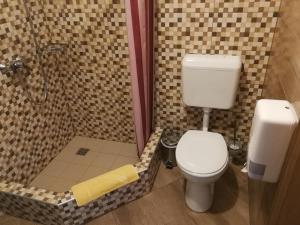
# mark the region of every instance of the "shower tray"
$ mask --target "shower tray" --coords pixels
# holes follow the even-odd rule
[[[85,205],[79,207],[76,203],[72,192],[68,191],[61,193],[34,187],[28,187],[24,185],[16,183],[4,181],[0,182],[0,210],[6,214],[47,225],[81,225],[122,205],[143,196],[150,191],[153,185],[155,177],[159,167],[160,161],[159,147],[160,139],[163,130],[161,128],[157,128],[152,134],[149,139],[139,162],[134,165],[137,169],[140,177],[137,181],[126,185],[103,196]]]

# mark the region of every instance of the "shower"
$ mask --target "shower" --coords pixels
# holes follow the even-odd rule
[[[29,25],[29,31],[31,35],[34,45],[39,72],[42,78],[42,96],[40,100],[34,100],[30,92],[30,88],[26,82],[26,77],[31,75],[31,69],[26,63],[27,59],[22,58],[22,57],[17,55],[12,58],[7,64],[0,64],[0,71],[5,74],[12,77],[12,78],[17,80],[22,86],[25,94],[32,104],[40,106],[44,104],[47,100],[48,92],[48,76],[43,65],[43,58],[48,54],[64,53],[67,46],[66,44],[56,43],[49,43],[42,47],[38,40],[37,33],[36,33],[28,5],[28,0],[23,0],[23,3],[25,11],[25,15]]]
[[[0,200],[0,210],[8,214],[45,224],[80,224],[122,204],[140,197],[151,189],[159,164],[159,158],[157,147],[162,130],[152,128],[152,112],[153,54],[147,51],[153,48],[152,38],[153,32],[153,7],[150,2],[120,1],[107,1],[100,5],[95,1],[79,4],[71,1],[55,3],[49,0],[42,3],[28,0],[23,0],[20,6],[16,0],[7,2],[7,6],[12,12],[10,20],[0,20],[7,21],[3,26],[12,27],[16,24],[15,31],[10,33],[18,41],[13,42],[8,38],[2,48],[6,48],[0,66],[1,78],[4,92],[0,93],[2,110],[0,116],[1,123],[0,132],[1,145]],[[116,171],[123,173],[130,171],[135,174],[136,179],[128,179],[128,183],[114,185],[114,189],[107,187],[109,191],[81,205],[76,194],[75,187],[88,181]],[[75,215],[81,212],[87,216],[79,219]],[[94,210],[89,210],[92,203],[100,206]],[[69,208],[74,208],[74,214],[67,213]],[[17,208],[24,203],[27,207]],[[148,48],[141,48],[143,42]],[[45,209],[51,209],[51,215]]]
[[[37,105],[41,105],[47,100],[48,92],[48,78],[44,68],[42,64],[42,56],[43,52],[41,50],[40,45],[37,39],[37,35],[34,29],[34,25],[30,13],[28,6],[28,2],[27,0],[23,0],[24,10],[25,8],[25,14],[28,21],[29,26],[31,35],[34,42],[36,53],[37,53],[36,56],[38,63],[39,70],[43,80],[42,89],[42,99],[40,100],[33,100],[33,99],[28,89],[26,92],[28,97],[32,103],[33,104]],[[30,73],[30,71],[26,71],[29,73]]]

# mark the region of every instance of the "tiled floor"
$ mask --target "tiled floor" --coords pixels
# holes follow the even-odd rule
[[[124,205],[113,211],[91,221],[87,225],[166,225],[249,225],[248,190],[248,183],[247,176],[241,173],[239,167],[231,165],[226,172],[217,183],[215,190],[214,203],[211,209],[205,213],[197,213],[193,212],[185,205],[184,196],[184,182],[181,174],[177,167],[172,170],[167,170],[161,165],[152,190],[149,194],[137,200]],[[8,216],[4,216],[0,218],[0,225],[38,225],[38,224]]]
[[[99,175],[126,164],[133,164],[139,161],[135,144],[122,143],[118,142],[101,140],[97,139],[82,137],[75,137],[63,150],[32,182],[29,186],[33,186],[55,191],[62,192],[70,189],[70,187],[77,183]],[[81,148],[90,149],[85,156],[79,155],[78,156],[77,151]]]
[[[125,205],[94,220],[85,225],[138,225],[142,224],[146,225],[249,225],[248,190],[248,182],[247,175],[241,173],[239,166],[231,165],[223,176],[217,182],[215,187],[214,202],[212,207],[207,213],[196,213],[192,211],[186,206],[184,198],[184,180],[178,168],[171,170],[166,169],[162,164],[157,176],[151,193],[137,200]]]

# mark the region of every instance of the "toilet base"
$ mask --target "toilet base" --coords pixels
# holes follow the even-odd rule
[[[186,185],[185,195],[185,199],[186,203],[190,209],[196,212],[204,212],[208,210],[212,205],[213,201],[214,189],[214,183],[205,183],[191,182],[187,180]]]

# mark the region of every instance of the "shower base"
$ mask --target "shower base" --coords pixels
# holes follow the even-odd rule
[[[134,164],[138,171],[140,179],[111,192],[85,205],[79,207],[76,203],[73,194],[70,190],[64,191],[50,191],[44,188],[34,186],[30,187],[21,184],[10,182],[0,182],[0,210],[6,214],[47,225],[81,225],[122,205],[143,196],[151,190],[160,162],[159,146],[159,142],[163,129],[157,128],[150,138],[139,161]],[[80,148],[89,149],[93,151],[92,147],[86,146],[76,146]],[[98,150],[99,155],[102,150]],[[121,156],[119,152],[115,154]],[[67,189],[68,187],[63,187]]]
[[[117,168],[126,164],[136,164],[139,160],[135,144],[124,143],[77,136],[71,140],[69,144],[59,153],[35,179],[31,182],[29,186],[41,188],[58,192],[64,192],[69,190],[74,185],[78,183],[100,175],[104,173]]]

